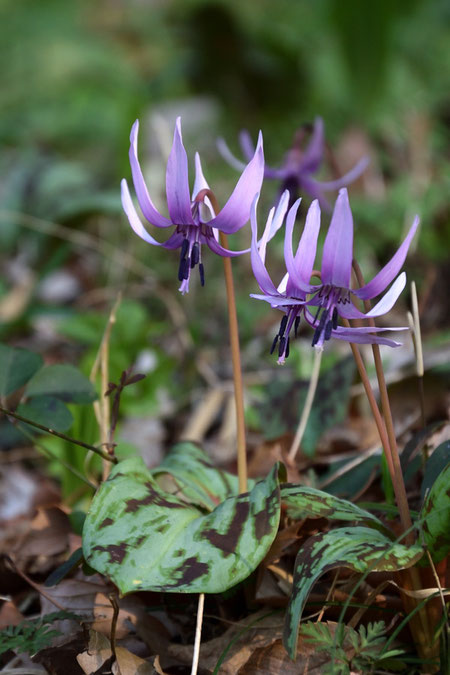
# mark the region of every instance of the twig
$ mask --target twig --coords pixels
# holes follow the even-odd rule
[[[0,406],[0,411],[6,415],[39,429],[75,445],[82,447],[95,453],[112,463],[117,463],[117,459],[104,452],[99,448],[93,445],[85,443],[76,439],[74,439],[60,432],[58,432],[50,428],[28,419],[18,414]]]
[[[203,593],[199,593],[198,604],[196,629],[194,645],[193,658],[192,662],[191,675],[195,675],[197,674],[199,659],[201,639],[202,625],[203,620],[204,600],[205,597]]]
[[[117,624],[119,613],[119,606],[116,597],[114,593],[109,593],[108,598],[113,608],[113,616],[111,622],[110,641],[112,654],[116,660],[116,632]]]
[[[314,362],[306,398],[297,430],[288,454],[288,461],[292,463],[294,460],[300,446],[307,424],[310,414],[319,379],[320,367],[323,351],[323,347],[316,347],[315,349]]]
[[[4,559],[13,569],[16,573],[20,576],[33,588],[41,595],[47,599],[51,603],[59,609],[66,612],[66,608],[44,591],[41,586],[37,584],[32,580],[19,568],[11,557],[7,555],[4,555]]]

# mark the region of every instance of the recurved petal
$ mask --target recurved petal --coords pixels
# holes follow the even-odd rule
[[[302,199],[298,199],[289,210],[286,221],[284,252],[286,266],[289,276],[289,285],[291,284],[304,293],[311,293],[315,288],[309,283],[309,278],[305,282],[306,267],[298,270],[293,252],[292,241],[293,230],[297,212]],[[315,217],[310,219],[308,228],[307,237],[312,244],[314,240],[314,232],[315,228],[320,227],[320,211],[319,218]],[[307,253],[308,258],[306,264],[309,265],[310,259],[310,252]],[[306,228],[305,224],[305,230],[299,244],[299,248],[305,234]],[[313,261],[315,256],[315,247],[313,253]],[[317,217],[316,207],[313,210]],[[315,236],[317,241],[318,228]],[[312,275],[310,271],[309,277]]]
[[[254,198],[251,208],[251,228],[252,232],[251,249],[251,262],[254,275],[258,284],[263,292],[270,295],[277,296],[279,295],[268,273],[258,250],[257,231],[256,209],[259,197],[259,193],[257,193]]]
[[[403,271],[397,278],[391,287],[373,308],[365,314],[361,312],[350,303],[346,305],[341,304],[337,306],[340,315],[346,318],[355,318],[376,317],[387,313],[392,308],[405,286],[406,282],[406,275]]]
[[[241,228],[249,219],[252,202],[255,196],[260,190],[262,183],[264,171],[264,158],[261,132],[260,131],[257,148],[253,157],[242,173],[233,192],[225,205],[217,216],[207,224],[216,228],[227,234],[235,232]]]
[[[137,213],[132,201],[127,183],[124,178],[121,183],[121,193],[122,205],[132,228],[136,234],[150,244],[157,246],[161,246],[168,249],[174,249],[180,246],[184,237],[180,234],[175,233],[165,242],[161,243],[154,239],[145,229]]]
[[[354,333],[351,329],[347,330],[347,331],[343,329],[342,331],[332,331],[332,336],[333,338],[346,341],[350,343],[367,344],[374,344],[385,345],[391,347],[397,347],[402,346],[402,343],[385,337],[359,333],[359,334]]]
[[[298,305],[305,305],[304,301],[300,299],[282,297],[278,295],[264,294],[265,295],[257,294],[250,294],[250,297],[268,302],[272,307],[280,307]]]
[[[192,200],[193,202],[200,191],[206,189],[210,189],[208,184],[204,176],[202,168],[200,156],[198,152],[195,155],[195,178],[194,185],[192,193]]]
[[[324,124],[322,118],[316,117],[310,141],[303,155],[300,167],[300,172],[304,171],[314,173],[318,170],[323,159],[324,151]]]
[[[375,297],[383,291],[397,274],[403,265],[410,245],[419,224],[419,218],[417,215],[407,235],[397,251],[391,259],[378,273],[371,281],[361,288],[354,291],[355,295],[362,299],[369,299]]]
[[[243,129],[240,133],[239,138],[240,145],[244,155],[248,162],[252,158],[255,152],[255,147],[250,134],[247,130]]]
[[[152,224],[158,227],[167,227],[173,224],[170,220],[161,215],[154,205],[149,195],[138,159],[137,150],[137,140],[140,121],[136,120],[131,130],[130,137],[130,143],[129,156],[134,186],[140,207],[145,218]]]
[[[217,254],[223,257],[236,257],[241,255],[246,254],[250,251],[250,248],[245,249],[237,251],[230,250],[223,247],[221,245],[215,238],[211,237],[206,237],[205,242],[212,251]]]
[[[240,160],[232,153],[224,139],[221,137],[217,139],[217,147],[223,159],[231,166],[239,171],[243,171],[246,165],[245,163]]]
[[[172,147],[167,164],[166,175],[166,189],[168,208],[171,219],[173,223],[178,225],[185,224],[194,224],[191,208],[191,204],[189,191],[188,170],[188,164],[187,155],[182,140],[180,118],[177,118],[174,134],[174,138]]]
[[[351,170],[338,179],[332,181],[322,182],[316,182],[322,191],[328,191],[340,189],[352,183],[361,175],[370,163],[370,157],[363,157]]]
[[[323,254],[322,267],[321,271],[323,284],[331,284],[340,287],[349,288],[351,275],[353,251],[353,220],[347,190],[344,188],[340,190],[333,212],[328,232],[324,243]]]

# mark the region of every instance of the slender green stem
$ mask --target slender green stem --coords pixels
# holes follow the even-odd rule
[[[307,424],[310,414],[319,379],[320,367],[323,351],[323,347],[316,347],[312,371],[307,394],[298,427],[293,441],[288,454],[288,461],[293,462],[300,446]]]
[[[423,379],[424,375],[424,368],[423,353],[421,333],[420,318],[416,284],[412,280],[411,285],[412,317],[413,315],[413,337],[416,360],[416,366],[419,388],[419,397],[421,412],[421,416],[422,426],[425,427],[426,423],[424,387]]]
[[[64,440],[75,445],[82,447],[95,453],[112,463],[117,463],[118,460],[97,447],[72,438],[60,432],[58,432],[50,428],[28,419],[18,414],[0,406],[0,411],[6,415],[25,423]]]

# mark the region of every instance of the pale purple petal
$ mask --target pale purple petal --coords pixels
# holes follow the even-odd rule
[[[169,213],[173,223],[177,225],[186,224],[194,224],[191,208],[191,204],[189,191],[188,170],[188,164],[187,155],[182,142],[180,118],[177,118],[174,135],[173,143],[167,164],[166,177],[166,187],[167,201]]]
[[[252,159],[246,167],[229,199],[220,212],[213,220],[208,223],[211,226],[216,228],[227,234],[237,232],[249,219],[252,202],[255,196],[260,190],[262,183],[264,171],[264,158],[262,142],[262,134],[260,133],[256,150]]]
[[[251,208],[251,227],[252,231],[251,250],[251,262],[254,275],[258,284],[263,292],[275,296],[279,295],[269,275],[258,251],[257,232],[256,210],[259,197],[259,192],[254,199]]]
[[[284,252],[286,267],[289,274],[289,285],[293,284],[296,288],[304,293],[310,293],[316,288],[308,282],[304,280],[305,269],[298,271],[293,253],[292,242],[293,229],[301,199],[298,199],[289,210],[286,221]],[[307,235],[312,244],[314,237],[313,229],[319,225],[320,228],[320,213],[319,220],[315,218],[309,221],[309,230]],[[317,239],[318,230],[317,229],[316,238]],[[302,239],[305,233],[303,232]]]
[[[265,229],[263,234],[258,243],[259,254],[263,262],[265,262],[266,248],[267,244],[275,235],[282,225],[288,207],[290,196],[287,190],[283,192],[283,193],[276,208],[274,207],[270,210]]]
[[[360,333],[355,333],[353,329],[332,330],[332,338],[343,340],[350,343],[369,344],[374,344],[385,345],[391,347],[397,347],[402,346],[402,343],[384,337]]]
[[[306,284],[310,284],[310,279],[314,265],[316,253],[318,236],[320,228],[321,213],[318,200],[314,200],[308,210],[304,230],[300,240],[294,261],[295,265],[300,277]]]
[[[279,295],[274,295],[266,294],[268,295],[254,294],[250,294],[250,297],[268,302],[273,307],[278,307],[298,305],[305,305],[304,300],[300,299],[280,297]]]
[[[248,163],[253,156],[255,152],[255,147],[250,134],[247,130],[242,130],[239,135],[239,140],[241,147],[243,153]]]
[[[308,145],[302,157],[299,169],[300,173],[305,172],[315,173],[322,162],[324,154],[324,125],[323,121],[319,116],[315,120],[312,134]]]
[[[215,253],[221,256],[226,257],[236,257],[241,255],[246,254],[250,251],[250,248],[245,249],[237,251],[226,249],[222,247],[220,243],[216,241],[216,239],[212,237],[206,237],[205,240],[206,245]]]
[[[223,138],[217,138],[217,147],[223,159],[231,166],[239,171],[243,171],[246,165],[245,163],[236,158],[229,148],[227,144]]]
[[[320,182],[317,183],[321,190],[326,191],[330,191],[340,189],[344,187],[358,179],[370,163],[370,157],[363,157],[351,170],[338,179],[332,181]]]
[[[397,274],[403,265],[411,242],[419,224],[419,218],[417,215],[407,235],[395,254],[391,259],[378,273],[371,281],[361,288],[354,291],[355,295],[362,299],[369,299],[374,297],[381,293]]]
[[[139,162],[137,152],[137,139],[140,121],[136,120],[131,130],[130,137],[130,143],[129,156],[134,186],[140,207],[145,218],[152,224],[158,227],[166,227],[174,225],[170,220],[161,215],[154,205],[148,193]]]
[[[338,313],[345,318],[359,318],[374,317],[382,315],[390,311],[393,306],[406,285],[406,275],[404,272],[400,274],[391,287],[374,307],[370,311],[365,314],[361,312],[350,303],[345,305],[341,304],[337,305]]]
[[[122,205],[132,228],[136,234],[150,244],[163,247],[169,249],[174,249],[179,247],[184,239],[183,235],[175,232],[166,242],[161,243],[154,239],[146,230],[142,224],[131,199],[129,189],[126,181],[124,178],[121,183],[121,193]]]
[[[323,284],[331,284],[340,287],[349,288],[351,275],[353,252],[353,220],[346,188],[340,190],[334,209],[323,249],[323,258],[321,271]]]
[[[199,192],[205,189],[210,189],[208,184],[204,176],[201,164],[199,153],[197,152],[195,155],[195,178],[194,185],[192,193],[192,201],[194,201]]]

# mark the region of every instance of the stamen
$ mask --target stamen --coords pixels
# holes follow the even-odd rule
[[[336,329],[338,325],[338,312],[336,307],[334,307],[332,317],[332,321],[333,329]]]
[[[314,333],[312,342],[311,344],[313,348],[317,343],[319,340],[321,334],[321,330],[319,330],[319,327],[317,327]]]
[[[333,323],[332,320],[329,320],[326,324],[325,329],[324,340],[326,341],[330,339],[332,332],[333,327]]]
[[[189,277],[191,263],[190,265],[190,259],[191,258],[187,257],[184,262],[184,279],[188,279]]]
[[[199,266],[199,271],[201,287],[205,285],[204,268],[203,263],[200,263]]]
[[[278,334],[276,335],[275,336],[271,347],[270,354],[273,354],[274,351],[277,343],[278,341]]]
[[[282,337],[285,331],[288,319],[288,318],[287,314],[285,314],[282,319],[280,324],[279,335],[281,337]]]
[[[294,327],[295,337],[297,337],[299,325],[300,323],[300,318],[302,318],[298,315],[295,319]]]
[[[285,349],[286,339],[283,337],[281,337],[278,351],[278,356],[281,357],[283,356]]]
[[[189,242],[187,238],[186,237],[183,241],[181,248],[180,259],[181,260],[183,260],[186,256],[188,252],[189,248]]]
[[[286,340],[285,358],[287,358],[289,356],[290,348],[290,341],[289,336]]]
[[[193,268],[198,264],[200,252],[199,251],[199,244],[200,243],[196,242],[193,245],[191,255],[191,268]]]
[[[187,259],[183,258],[180,260],[178,272],[178,280],[181,282],[186,278],[185,275],[186,260]]]
[[[315,324],[318,318],[320,312],[322,308],[321,305],[319,305],[316,312],[313,322],[313,324]]]
[[[328,310],[324,310],[320,318],[319,324],[317,330],[319,330],[321,333],[323,329],[328,318]]]

